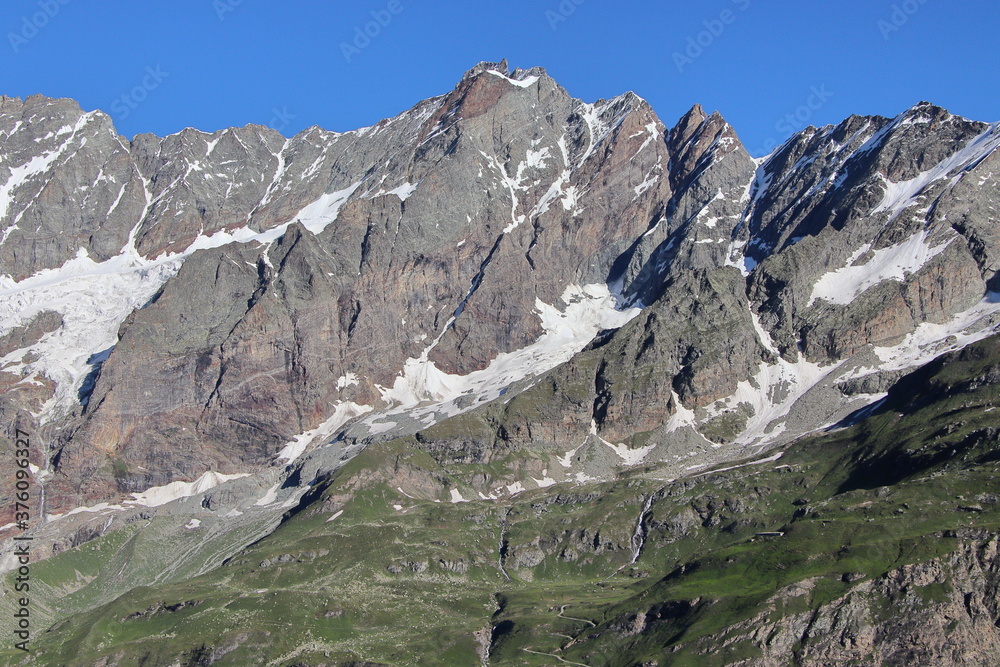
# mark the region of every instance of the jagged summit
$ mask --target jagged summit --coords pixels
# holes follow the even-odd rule
[[[490,70],[496,71],[505,76],[510,75],[509,65],[507,59],[503,59],[498,62],[482,61],[470,69],[463,75],[462,80],[468,79]]]
[[[465,80],[486,72],[492,71],[514,80],[521,81],[529,77],[539,77],[547,75],[545,68],[538,66],[532,67],[528,69],[517,68],[511,72],[507,59],[496,62],[482,61],[469,70],[463,75],[461,80]]]

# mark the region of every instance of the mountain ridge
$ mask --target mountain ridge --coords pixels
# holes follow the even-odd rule
[[[744,169],[748,169],[754,161],[743,151],[737,137],[733,134],[730,126],[718,114],[706,115],[700,106],[696,105],[686,114],[680,120],[674,130],[668,131],[664,128],[660,130],[655,130],[656,134],[652,135],[652,139],[656,142],[656,135],[660,133],[674,145],[670,154],[679,154],[679,171],[676,176],[672,176],[673,188],[678,194],[673,196],[672,200],[668,201],[663,213],[664,217],[675,217],[686,215],[690,221],[690,213],[694,211],[693,206],[684,203],[683,194],[692,181],[696,181],[701,173],[716,159],[725,159],[716,151],[721,143],[723,149],[727,146],[733,146],[738,155],[742,150]],[[665,260],[658,257],[655,262],[645,261],[645,269],[639,268],[636,260],[642,261],[648,251],[644,251],[642,246],[651,247],[662,236],[657,233],[659,225],[652,225],[645,232],[640,240],[635,241],[636,247],[631,250],[632,257],[629,261],[630,266],[626,267],[622,273],[622,277],[617,279],[612,274],[607,277],[608,282],[614,282],[619,279],[623,281],[623,288],[625,288],[624,282],[635,282],[638,286],[652,284],[652,287],[640,288],[657,290],[659,276],[655,275],[647,277],[642,272],[649,273],[650,266],[661,266]],[[492,91],[491,95],[496,92],[496,84],[501,84],[501,80],[510,74],[505,62],[499,63],[483,63],[468,71],[451,95],[452,98],[456,95],[464,96],[479,89],[472,84],[481,79],[480,75],[487,75],[484,91]],[[463,370],[470,370],[469,366],[463,367],[454,365],[455,352],[459,350],[455,348],[454,336],[449,333],[455,331],[450,325],[446,325],[443,340],[444,345],[438,348],[440,352],[431,361],[438,365],[443,365],[442,369],[446,372],[457,371],[461,375]],[[395,123],[427,105],[442,101],[438,106],[442,110],[437,113],[442,113],[447,106],[457,108],[461,102],[449,103],[450,97],[446,95],[423,102],[393,119],[384,120],[371,128],[364,128],[354,132],[360,134],[373,131],[377,132],[379,127],[384,127]],[[718,266],[720,253],[712,249],[713,255],[704,260],[695,259],[700,255],[704,255],[705,244],[711,248],[713,239],[704,239],[705,243],[695,242],[689,251],[689,255],[686,262],[689,267],[697,267],[701,262],[705,262],[708,266]],[[944,114],[948,119],[953,118],[941,110],[925,104],[919,104],[897,117],[892,123],[898,123],[919,114],[930,113],[939,118]],[[544,70],[537,68],[530,70],[519,70],[519,76],[528,81],[529,86],[541,81],[548,80]],[[632,108],[629,104],[638,101],[642,107],[641,99],[631,94],[627,93],[607,102],[608,105],[626,104],[627,108]],[[586,151],[580,161],[580,167],[589,158],[592,150],[603,138],[596,135],[591,121],[587,120],[587,124],[590,128],[592,145]],[[526,342],[533,337],[537,338],[540,331],[530,318],[526,321],[522,316],[521,321],[527,328],[528,337],[521,337]],[[790,146],[792,139],[776,151],[769,160],[761,160],[761,165],[774,163],[782,158],[782,153],[791,150]],[[649,293],[645,294],[634,289],[629,294],[624,296],[627,302],[638,302],[644,297],[648,300],[652,300],[656,297]],[[512,193],[512,198],[515,203],[511,213],[513,227],[516,228],[518,224],[516,198]],[[286,146],[300,137],[308,137],[313,131],[307,130],[295,137],[285,140],[284,145]],[[737,201],[736,208],[721,213],[732,218],[739,214]],[[483,368],[489,356],[484,355],[472,368]],[[658,252],[662,253],[671,251],[669,242],[664,249],[664,242],[660,240]],[[220,135],[218,139],[212,139],[212,142],[221,141],[230,130],[226,130],[208,136]],[[726,259],[727,264],[737,252],[731,246],[729,251],[730,257]],[[186,130],[176,135],[170,135],[181,140],[185,134],[191,134]],[[708,162],[699,162],[704,154],[710,154]],[[472,297],[477,288],[473,288],[466,297],[466,301]],[[509,329],[505,332],[505,337],[509,338],[515,333]],[[634,276],[640,276],[644,279],[633,281],[627,279]],[[493,253],[485,261],[481,270],[485,269]],[[636,189],[637,197],[639,194],[639,188],[645,187],[646,180]],[[405,199],[400,195],[400,205],[405,207]],[[339,211],[339,207],[332,209],[334,218]],[[334,138],[340,137],[350,133],[330,135]],[[265,195],[261,205],[265,205],[269,195]],[[756,243],[760,243],[760,239],[750,242],[751,247]],[[497,81],[491,81],[490,72],[499,76],[491,77]],[[618,258],[619,263],[626,259],[624,255]],[[755,214],[750,211],[751,225]],[[796,137],[803,137],[808,131],[798,134]],[[316,424],[314,416],[310,421],[312,426]],[[698,214],[704,214],[706,209],[701,208]],[[642,147],[649,145],[648,137]],[[761,178],[758,174],[757,180],[758,184],[762,182]],[[688,213],[683,210],[684,206],[689,206]],[[693,205],[702,206],[696,203],[702,200],[696,199]],[[5,236],[11,233],[10,228],[5,232]],[[368,400],[373,397],[369,389]],[[590,107],[583,105],[584,112]],[[705,188],[704,182],[697,185]],[[851,118],[844,123],[852,123]],[[865,122],[869,124],[873,121],[869,119]],[[690,154],[691,158],[686,158],[685,154]],[[724,174],[731,179],[732,174]],[[141,243],[136,247],[138,253]],[[460,308],[464,310],[465,306],[461,304]],[[641,108],[648,109],[648,104]],[[530,252],[527,260],[531,261]],[[497,240],[498,245],[503,237]],[[527,88],[527,86],[517,86],[521,88]],[[424,137],[420,142],[427,141]],[[781,346],[787,349],[787,344]],[[166,249],[172,247],[167,244]],[[827,134],[831,131],[828,127]],[[860,132],[855,132],[856,137]],[[758,166],[758,170],[764,167]],[[748,241],[742,241],[745,245]],[[89,115],[84,113],[83,117]],[[532,245],[537,242],[533,240]],[[347,199],[352,195],[348,194]],[[191,171],[190,166],[187,171]],[[558,181],[553,186],[558,185]],[[752,261],[757,262],[757,258]],[[669,259],[665,261],[673,261]]]

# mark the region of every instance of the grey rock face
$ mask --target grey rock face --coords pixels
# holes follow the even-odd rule
[[[26,99],[0,98],[0,132],[3,136],[3,151],[0,158],[0,219],[3,241],[0,245],[0,262],[4,273],[19,281],[41,269],[59,266],[83,248],[96,259],[106,259],[115,254],[127,241],[129,232],[142,209],[138,199],[143,194],[127,149],[116,134],[109,117],[99,111],[86,114],[71,100],[53,100],[36,95]]]
[[[137,263],[188,255],[194,247],[217,244],[221,234],[276,231],[266,248],[252,242],[193,253],[156,299],[124,322],[82,419],[70,416],[74,436],[59,454],[62,477],[52,489],[95,497],[192,476],[205,469],[230,471],[267,462],[288,439],[323,422],[338,399],[379,406],[381,387],[391,386],[405,360],[425,353],[444,372],[463,374],[486,367],[498,354],[523,348],[541,335],[535,300],[556,304],[568,284],[607,283],[613,265],[647,227],[668,183],[659,176],[667,159],[662,126],[646,103],[631,94],[591,106],[572,99],[539,69],[510,75],[503,64],[486,64],[468,73],[453,92],[365,130],[339,135],[313,129],[287,141],[262,128],[248,127],[209,135],[190,130],[162,139],[141,135],[128,145],[112,134],[99,114],[84,115],[67,102],[51,103],[109,142],[123,164],[121,201],[139,201],[103,226],[117,235],[109,247],[134,253]],[[15,276],[57,266],[74,255],[76,248],[52,243]],[[37,180],[69,178],[61,168],[36,173]],[[85,249],[96,262],[116,253],[97,246]],[[63,146],[72,159],[90,164],[98,159]],[[113,479],[107,461],[117,462]]]
[[[835,127],[806,129],[765,160],[752,160],[725,119],[695,106],[669,130],[634,93],[588,105],[572,98],[541,69],[509,71],[505,63],[483,63],[466,73],[454,90],[368,128],[341,134],[310,128],[290,140],[259,126],[123,140],[102,112],[84,113],[70,100],[0,100],[0,205],[0,271],[11,278],[3,293],[14,313],[40,270],[57,269],[56,286],[69,284],[68,262],[90,261],[89,272],[142,277],[152,299],[110,309],[101,327],[118,334],[113,349],[88,350],[68,380],[42,376],[25,391],[26,365],[4,381],[22,393],[3,409],[60,427],[52,442],[56,476],[48,483],[52,507],[69,507],[200,475],[203,471],[247,472],[271,465],[287,442],[326,423],[322,437],[333,438],[349,415],[395,406],[399,383],[418,407],[438,400],[434,383],[454,384],[546,334],[538,308],[565,310],[568,286],[608,284],[624,305],[645,308],[628,326],[599,336],[588,349],[540,380],[515,383],[501,400],[452,427],[420,435],[428,447],[469,459],[490,460],[496,451],[528,449],[556,457],[575,449],[580,473],[599,477],[648,457],[661,461],[708,457],[719,443],[771,444],[809,429],[885,383],[866,380],[922,359],[919,344],[940,343],[963,327],[993,312],[981,299],[996,282],[995,178],[997,128],[955,117],[925,102],[892,119],[854,116]],[[82,325],[62,311],[46,320],[16,321],[3,329],[6,354],[44,356],[47,326],[64,333]],[[367,426],[344,432],[348,442],[399,435]],[[944,326],[941,340],[906,339],[926,322]],[[912,346],[886,362],[876,352],[908,340]],[[463,411],[480,402],[474,391],[454,402]],[[509,480],[545,472],[518,465]],[[411,434],[433,423],[422,418],[406,428]],[[549,369],[541,356],[527,375]]]
[[[993,330],[997,323],[993,297],[983,300],[995,276],[985,265],[989,233],[949,222],[996,198],[988,165],[996,159],[997,127],[959,119],[931,105],[921,104],[893,119],[851,117],[839,126],[802,132],[758,166],[739,152],[724,153],[727,125],[694,109],[667,136],[668,148],[682,156],[670,164],[675,187],[660,222],[634,246],[625,275],[635,277],[630,299],[649,302],[641,317],[605,337],[523,393],[440,434],[432,429],[423,436],[430,452],[474,451],[484,461],[518,448],[555,456],[576,451],[567,479],[634,462],[707,461],[717,454],[707,445],[778,443],[838,419],[838,408],[871,394],[874,401],[899,372]],[[699,145],[712,148],[703,156],[687,153]],[[719,254],[700,252],[705,247],[724,247]],[[968,190],[971,183],[981,184],[975,196]],[[978,226],[992,229],[984,215]],[[618,447],[619,459],[604,446]]]
[[[750,278],[750,298],[762,303],[762,316],[783,352],[798,346],[811,358],[842,359],[869,344],[890,340],[911,332],[919,322],[942,322],[981,298],[993,276],[991,242],[970,227],[950,222],[970,206],[967,198],[983,202],[997,195],[983,164],[995,160],[996,128],[952,116],[939,108],[923,102],[894,119],[853,117],[836,127],[805,131],[792,138],[759,168],[745,224],[737,237],[746,240],[746,256],[762,263]],[[814,284],[825,273],[848,266],[873,266],[872,262],[885,264],[884,279],[857,286],[868,288],[859,301],[851,293],[833,302],[815,297]],[[912,249],[930,256],[918,258],[902,245],[924,233],[923,250],[915,242]],[[970,198],[969,184],[982,181],[986,188]]]

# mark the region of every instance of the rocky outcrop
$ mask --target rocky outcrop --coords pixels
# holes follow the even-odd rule
[[[801,665],[829,665],[859,663],[874,665],[931,664],[945,667],[993,664],[1000,658],[1000,630],[996,624],[1000,614],[996,599],[1000,574],[997,536],[965,534],[958,549],[945,558],[898,568],[879,578],[858,583],[848,594],[814,610],[774,618],[774,611],[794,605],[795,599],[809,595],[817,583],[806,580],[785,588],[762,605],[760,615],[727,629],[725,640],[715,636],[698,642],[704,651],[714,655],[725,654],[732,646],[746,643],[759,649],[762,657],[727,664],[770,666],[788,665],[790,659]],[[936,539],[955,539],[956,535],[939,535]]]

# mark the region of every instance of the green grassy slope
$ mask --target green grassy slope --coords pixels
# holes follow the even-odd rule
[[[904,565],[933,561],[956,550],[965,535],[1000,534],[997,433],[1000,422],[1000,343],[992,338],[903,378],[876,414],[855,425],[798,441],[777,461],[745,461],[743,466],[669,482],[658,480],[656,467],[637,469],[614,483],[551,486],[503,499],[449,503],[451,488],[467,488],[484,466],[438,461],[415,437],[371,446],[333,476],[272,534],[205,575],[153,588],[143,586],[89,610],[78,609],[36,637],[30,663],[13,650],[0,654],[2,664],[63,665],[328,665],[369,663],[391,665],[480,665],[488,647],[490,665],[638,665],[719,665],[760,658],[760,648],[740,625],[763,617],[772,622],[821,608]],[[35,574],[54,590],[96,549],[118,550],[129,537],[123,530],[50,560]],[[913,605],[931,605],[950,594],[947,581],[914,590]]]

